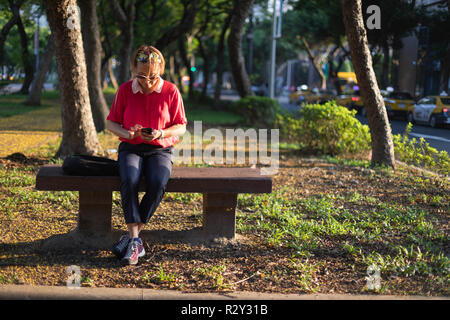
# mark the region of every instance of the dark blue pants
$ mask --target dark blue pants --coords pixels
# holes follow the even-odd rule
[[[133,145],[125,142],[121,142],[118,156],[120,172],[121,182],[120,188],[122,203],[126,224],[135,223],[142,223],[146,224],[155,212],[161,201],[165,192],[166,186],[171,174],[173,162],[173,147],[164,148],[157,146],[146,144]],[[139,183],[142,175],[146,182],[146,187],[145,194],[140,203],[138,194],[139,188]]]

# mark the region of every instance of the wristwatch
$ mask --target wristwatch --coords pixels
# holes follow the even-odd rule
[[[160,139],[164,139],[164,131],[161,129],[159,130],[161,134],[159,138]]]

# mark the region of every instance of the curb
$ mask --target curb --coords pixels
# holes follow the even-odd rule
[[[275,293],[233,292],[190,293],[172,290],[162,290],[135,288],[70,288],[62,286],[42,286],[20,285],[0,285],[0,300],[307,300],[311,301],[326,300],[416,300],[450,300],[450,297],[440,296],[426,297],[428,296],[404,296],[382,295],[362,295],[340,294],[285,294]]]

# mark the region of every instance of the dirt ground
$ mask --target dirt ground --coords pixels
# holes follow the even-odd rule
[[[28,184],[16,183],[28,193],[30,198],[16,204],[20,211],[10,212],[9,216],[2,215],[0,226],[0,282],[24,284],[65,286],[68,278],[67,268],[73,265],[80,266],[82,285],[100,287],[135,287],[180,290],[190,292],[245,291],[291,293],[343,293],[354,294],[367,293],[367,267],[341,249],[346,237],[323,237],[311,256],[296,256],[291,247],[270,245],[262,234],[238,231],[236,239],[230,241],[220,240],[204,243],[153,239],[144,235],[146,255],[137,266],[122,266],[109,250],[64,250],[43,252],[40,248],[47,239],[74,230],[77,222],[77,196],[62,197],[50,202],[42,198],[39,192],[34,190],[33,178],[40,165],[47,163],[47,159],[32,159],[19,156],[1,159],[0,166],[3,170],[17,170],[30,180]],[[448,196],[446,204],[437,206],[421,199],[418,195],[448,194],[448,184],[442,184],[442,179],[430,179],[427,184],[412,186],[405,177],[421,175],[419,171],[405,167],[387,175],[374,174],[372,169],[332,163],[313,157],[304,157],[293,154],[281,155],[280,170],[273,177],[274,192],[283,187],[293,191],[290,197],[294,200],[325,194],[350,194],[354,192],[388,203],[411,205],[412,198],[416,199],[414,205],[427,211],[448,237],[449,229]],[[168,193],[145,230],[149,232],[160,230],[171,232],[201,227],[202,195],[194,196],[172,195]],[[383,294],[449,295],[448,283],[438,284],[430,277],[420,275],[404,276],[382,275]],[[120,207],[120,196],[115,193],[113,203],[113,229],[118,233],[126,231]],[[0,187],[2,197],[13,197],[15,192],[10,184],[10,188]],[[342,206],[364,210],[365,203],[347,203],[343,201]],[[238,218],[246,213],[245,208],[238,204]],[[450,252],[448,242],[444,251],[448,258]]]

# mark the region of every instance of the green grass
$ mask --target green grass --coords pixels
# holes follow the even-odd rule
[[[27,95],[15,94],[0,96],[0,118],[11,117],[11,116],[25,114],[29,112],[54,106],[55,104],[59,104],[59,92],[55,90],[51,91],[44,91],[41,100],[41,106],[28,106],[24,104],[25,100],[27,99]],[[240,116],[228,111],[213,111],[208,103],[202,103],[186,100],[185,103],[185,111],[189,122],[200,121],[206,124],[213,125],[231,125],[240,123],[244,119]],[[110,106],[116,92],[116,89],[109,87],[103,90],[108,106]],[[60,110],[56,107],[55,112],[59,114]]]
[[[225,111],[200,110],[190,110],[187,106],[185,110],[187,119],[191,122],[196,121],[201,121],[206,124],[215,125],[231,125],[240,123],[244,119],[239,115],[237,115],[231,112]]]
[[[9,95],[0,96],[0,117],[10,117],[16,115],[22,114],[39,109],[40,109],[50,106],[44,103],[40,106],[30,106],[23,104],[27,97],[26,95],[14,94]]]
[[[337,195],[323,194],[295,200],[288,195],[295,191],[288,188],[281,188],[280,190],[269,195],[239,195],[239,212],[237,220],[237,227],[240,232],[257,234],[270,246],[285,247],[291,249],[295,257],[311,257],[321,252],[324,248],[324,238],[343,243],[340,249],[344,256],[352,257],[355,263],[359,263],[367,267],[373,264],[379,267],[384,276],[400,274],[407,277],[412,275],[433,276],[439,281],[450,281],[450,262],[443,249],[450,239],[439,227],[428,212],[412,206],[406,206],[378,201],[372,197],[366,197],[358,193],[352,193],[348,195]],[[360,207],[350,209],[346,208],[345,203],[356,204]]]

